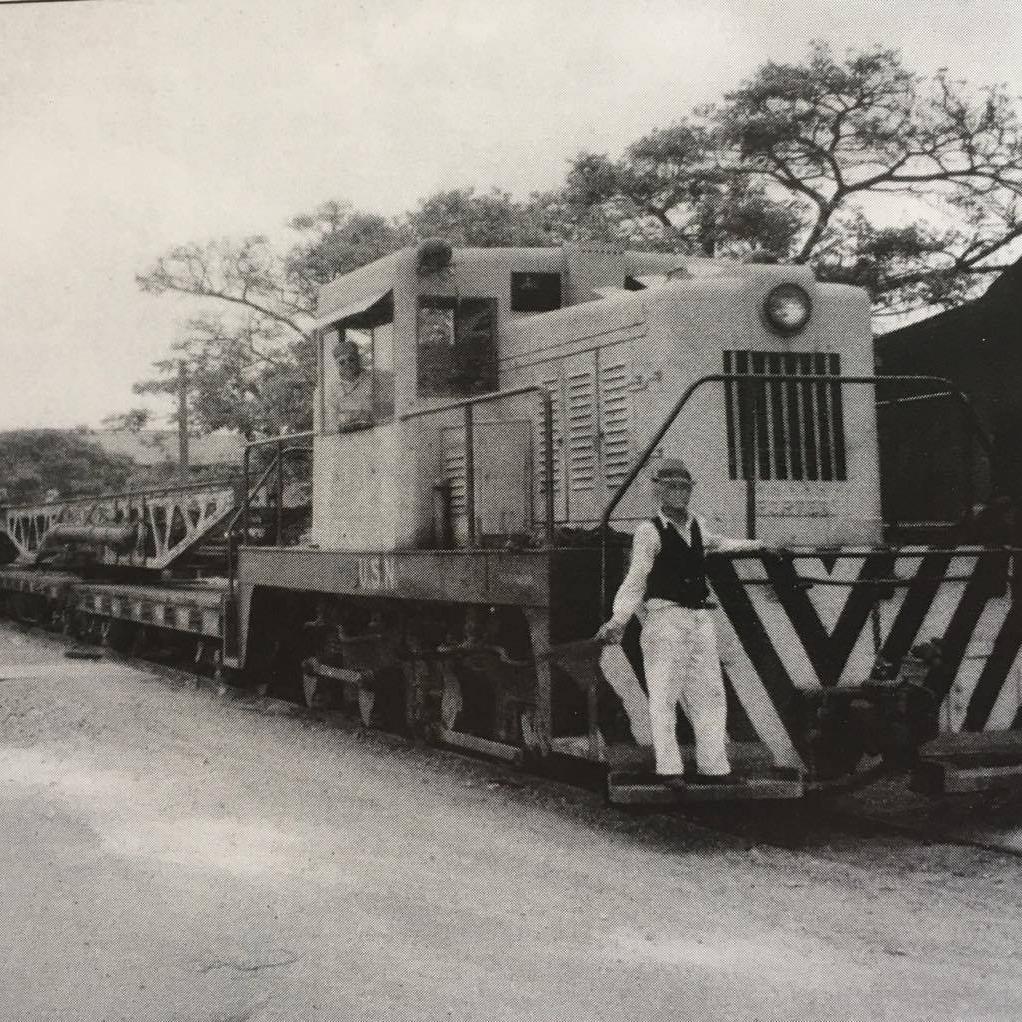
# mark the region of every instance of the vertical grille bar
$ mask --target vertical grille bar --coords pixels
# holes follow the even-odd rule
[[[754,385],[754,403],[756,420],[755,431],[757,452],[758,477],[762,479],[772,479],[772,471],[770,449],[771,438],[767,388],[765,383],[760,382]],[[766,355],[760,351],[751,354],[752,373],[758,375],[766,374]]]
[[[835,458],[835,478],[843,481],[847,479],[847,473],[843,416],[843,403],[842,388],[840,384],[831,384],[831,402]],[[836,376],[840,374],[840,355],[830,353],[827,357],[829,366],[829,373]]]
[[[815,385],[817,404],[817,416],[820,456],[820,479],[830,480],[834,478],[831,421],[831,413],[829,398],[832,386],[821,382]],[[825,354],[817,354],[814,359],[814,374],[823,375],[827,373],[827,359]]]
[[[805,478],[805,467],[803,433],[801,423],[800,387],[795,381],[789,381],[784,384],[786,393],[791,464],[792,468],[791,475],[792,479],[801,480]],[[798,372],[797,356],[786,352],[783,356],[784,373],[792,376]]]
[[[814,386],[811,382],[801,384],[803,404],[803,410],[802,422],[805,441],[806,467],[806,477],[810,480],[819,480],[819,471],[818,448],[816,433],[816,416]],[[798,355],[799,371],[802,375],[812,375],[812,355]]]
[[[779,382],[770,383],[770,402],[775,478],[784,480],[788,478],[787,457],[789,443],[785,425],[785,412],[783,402],[783,385]],[[767,356],[768,373],[776,375],[783,373],[781,354],[772,353]]]

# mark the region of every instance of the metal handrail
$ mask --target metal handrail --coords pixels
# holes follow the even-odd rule
[[[257,440],[248,441],[245,446],[245,451],[247,452],[254,448],[297,440],[314,439],[317,434],[314,430],[303,431],[303,432],[284,434],[278,436],[262,438]]]
[[[243,456],[243,502],[228,522],[226,531],[227,541],[227,565],[229,593],[232,600],[235,592],[236,561],[234,555],[234,531],[240,517],[242,521],[242,534],[247,540],[250,521],[251,498],[265,483],[272,472],[276,471],[277,519],[276,532],[276,545],[281,545],[282,537],[283,502],[282,495],[283,487],[282,460],[284,456],[299,453],[311,453],[314,448],[306,446],[292,446],[284,448],[283,444],[298,440],[312,439],[316,435],[313,430],[299,433],[289,434],[252,441],[246,444]],[[252,449],[271,445],[277,445],[273,458],[253,486],[249,485],[250,456]]]
[[[246,448],[243,461],[244,491],[243,495],[242,514],[243,534],[247,536],[249,524],[251,497],[263,484],[271,471],[276,470],[276,490],[278,514],[277,519],[277,546],[281,543],[281,519],[283,482],[282,469],[282,459],[285,454],[308,453],[313,449],[306,447],[283,447],[284,442],[315,436],[311,431],[303,434],[293,434],[261,441],[256,441]],[[265,446],[275,442],[278,446],[272,460],[254,487],[249,488],[250,447]]]
[[[749,374],[721,373],[707,375],[696,380],[685,390],[665,419],[662,425],[615,492],[601,517],[600,525],[601,531],[607,529],[613,511],[677,418],[683,408],[697,389],[708,383],[719,382],[764,383],[771,382],[876,384],[890,382],[940,383],[950,387],[948,393],[956,397],[970,414],[970,418],[982,445],[987,454],[993,453],[993,444],[983,428],[969,400],[961,391],[955,390],[952,381],[941,376],[897,374],[877,376],[848,376],[817,374]]]
[[[490,392],[484,394],[447,403],[442,405],[416,409],[403,413],[395,418],[399,421],[404,421],[436,413],[440,413],[464,407],[508,398],[541,391],[549,392],[546,388],[539,385],[525,385],[520,387]]]
[[[547,387],[533,384],[489,393],[432,407],[412,410],[397,417],[398,421],[406,421],[434,414],[440,414],[461,409],[464,413],[465,445],[465,486],[466,512],[469,546],[474,548],[476,541],[475,492],[474,408],[478,405],[534,393],[540,394],[543,408],[543,457],[546,480],[544,515],[544,542],[547,547],[553,546],[554,530],[553,408],[552,393]]]
[[[948,389],[944,393],[955,397],[962,406],[985,452],[990,456],[993,451],[993,443],[983,428],[969,400],[948,378],[925,374],[899,374],[850,376],[819,374],[757,374],[719,373],[701,377],[688,386],[679,398],[645,449],[616,490],[601,516],[599,529],[601,542],[601,607],[606,609],[606,583],[607,537],[611,515],[695,392],[708,383],[740,383],[744,385],[775,382],[800,383],[859,384],[876,386],[885,383],[917,383],[938,384]],[[747,466],[747,506],[751,524],[748,531],[754,535],[756,465],[754,455]],[[926,395],[912,395],[917,399]]]

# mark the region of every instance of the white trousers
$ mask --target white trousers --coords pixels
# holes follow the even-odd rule
[[[670,606],[650,609],[643,625],[640,640],[649,696],[649,710],[657,774],[678,775],[684,771],[676,733],[676,712],[679,704],[691,724],[695,739],[697,769],[703,775],[723,775],[730,771],[726,748],[727,703],[711,611]]]

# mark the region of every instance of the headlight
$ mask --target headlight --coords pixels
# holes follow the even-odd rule
[[[764,303],[764,315],[769,326],[780,334],[792,334],[802,329],[808,321],[811,310],[811,301],[806,291],[798,285],[789,283],[780,285],[769,292]]]

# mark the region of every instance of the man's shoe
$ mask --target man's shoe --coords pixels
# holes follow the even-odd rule
[[[684,775],[678,774],[676,775],[658,775],[658,779],[661,784],[668,788],[677,790],[685,788],[686,782]]]
[[[696,773],[691,779],[691,783],[701,785],[739,785],[743,783],[742,779],[731,773],[716,775]]]

